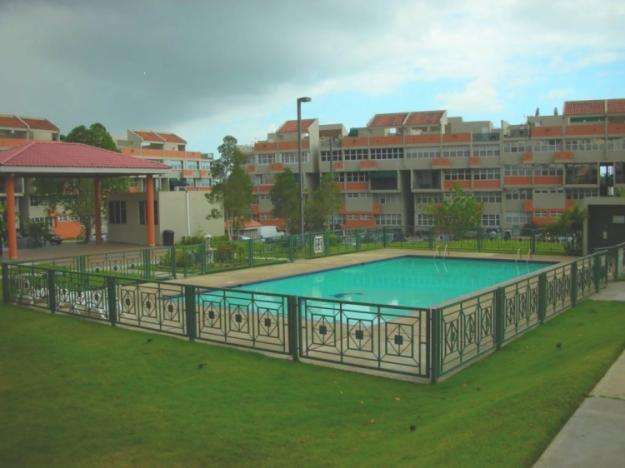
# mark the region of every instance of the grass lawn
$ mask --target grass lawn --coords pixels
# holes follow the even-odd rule
[[[74,318],[9,306],[0,308],[0,465],[33,464],[44,465],[177,464],[182,466],[197,465],[353,465],[385,466],[394,465],[530,466],[625,346],[625,307],[621,304],[589,301],[553,320],[445,382],[433,386],[413,384],[269,358],[257,354],[105,326]]]

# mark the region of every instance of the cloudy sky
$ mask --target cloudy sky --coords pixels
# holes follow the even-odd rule
[[[115,135],[123,135],[126,128],[172,130],[189,140],[189,149],[213,152],[224,134],[232,134],[245,143],[260,139],[295,114],[295,97],[308,94],[314,100],[303,109],[305,117],[318,117],[322,123],[343,122],[347,127],[364,125],[373,113],[442,108],[468,119],[519,122],[538,107],[548,114],[566,99],[625,97],[625,2],[621,0],[477,1],[472,2],[399,0],[271,1],[60,0],[56,1],[0,0],[0,112],[48,117],[66,132],[79,123],[103,122]]]

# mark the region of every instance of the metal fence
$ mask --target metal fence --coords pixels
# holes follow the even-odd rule
[[[469,365],[482,356],[495,351],[519,336],[572,307],[613,280],[625,279],[625,243],[559,264],[430,308],[385,305],[197,286],[142,278],[125,278],[97,272],[75,271],[50,265],[2,264],[3,302],[34,306],[54,313],[61,312],[109,323],[186,337],[192,340],[206,341],[284,355],[310,362],[320,361],[348,368],[364,368],[391,374],[407,375],[422,380],[435,381]]]

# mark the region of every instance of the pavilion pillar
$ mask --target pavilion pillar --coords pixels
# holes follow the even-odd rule
[[[155,226],[154,224],[155,220],[154,207],[155,203],[154,196],[154,181],[152,175],[146,175],[146,218],[147,240],[147,245],[151,247],[155,246]]]
[[[102,222],[101,199],[102,194],[101,187],[101,179],[98,177],[94,177],[94,216],[95,234],[95,238],[96,244],[102,244]]]
[[[7,232],[7,237],[9,256],[9,260],[15,260],[18,258],[17,242],[16,219],[15,200],[15,176],[12,174],[7,175],[5,180],[6,202]]]

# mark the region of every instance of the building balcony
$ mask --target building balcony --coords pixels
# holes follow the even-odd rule
[[[377,161],[367,160],[363,160],[359,162],[358,167],[361,169],[374,169],[378,167],[378,165]]]
[[[532,176],[504,176],[504,185],[509,186],[527,186],[532,185]]]
[[[554,152],[554,162],[563,162],[570,161],[574,159],[574,153],[570,151],[556,151],[558,152]]]
[[[444,181],[443,182],[443,186],[444,190],[450,190],[456,186],[462,189],[468,189],[472,188],[472,181],[470,180],[446,180]]]
[[[533,153],[529,151],[526,152],[522,154],[521,162],[527,164],[531,164],[533,161]]]
[[[431,162],[431,167],[434,168],[447,168],[451,166],[451,162],[450,159],[446,158],[433,158]]]
[[[473,188],[476,189],[488,189],[486,190],[499,189],[501,186],[501,181],[498,179],[489,179],[485,180],[473,180]]]
[[[269,170],[272,172],[280,172],[284,171],[285,166],[281,163],[271,163],[269,166]]]
[[[369,187],[368,182],[338,182],[337,185],[341,191],[346,192],[353,192],[368,191]]]
[[[533,178],[533,185],[563,185],[563,176],[559,175],[555,176],[545,176],[535,175]]]
[[[261,184],[254,186],[252,190],[253,193],[268,193],[271,189],[273,186],[273,184]]]

